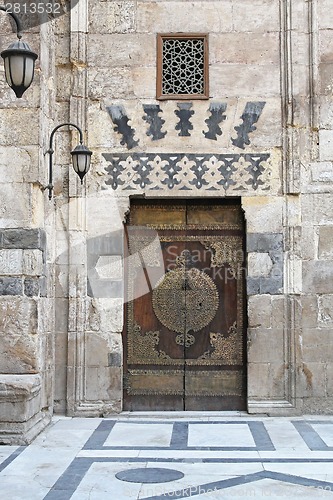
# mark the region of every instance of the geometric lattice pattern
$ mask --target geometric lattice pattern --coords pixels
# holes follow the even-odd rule
[[[183,38],[163,38],[162,63],[162,95],[200,95],[204,94],[204,60],[205,54],[203,38],[191,38],[187,39]]]
[[[223,191],[227,193],[239,193],[248,189],[270,191],[271,176],[270,153],[254,154],[214,154],[154,153],[122,153],[118,154],[102,153],[108,164],[105,168],[107,173],[106,186],[110,186],[114,190],[140,190],[144,189],[149,191],[170,190],[184,192],[189,192],[194,190],[209,191]]]

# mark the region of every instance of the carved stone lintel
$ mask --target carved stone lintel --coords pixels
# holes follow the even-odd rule
[[[266,193],[272,189],[270,157],[270,153],[224,154],[206,154],[162,153],[158,154],[154,153],[103,153],[103,157],[109,164],[105,167],[106,173],[105,186],[110,186],[114,190],[119,190],[131,192],[143,190],[152,191],[169,190],[178,191],[185,194],[198,189],[206,194],[223,190],[227,193],[239,195],[241,191],[249,192],[249,188],[255,191],[260,190]]]

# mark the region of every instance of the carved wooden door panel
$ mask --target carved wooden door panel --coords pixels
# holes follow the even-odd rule
[[[187,201],[172,203],[145,202],[137,200],[132,206],[126,232],[128,245],[126,324],[124,331],[124,410],[233,410],[246,408],[246,378],[244,300],[244,223],[240,206],[230,202],[225,205],[216,203]]]

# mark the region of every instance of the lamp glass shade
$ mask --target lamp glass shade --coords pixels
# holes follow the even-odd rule
[[[34,63],[38,55],[31,51],[29,45],[22,41],[18,41],[10,45],[8,49],[2,52],[1,55],[4,59],[5,75],[7,83],[14,91],[19,99],[31,84],[34,76]]]
[[[72,157],[72,161],[74,170],[80,178],[82,183],[84,177],[89,170],[90,166],[90,162],[92,153],[86,146],[82,145],[78,145],[71,153]]]

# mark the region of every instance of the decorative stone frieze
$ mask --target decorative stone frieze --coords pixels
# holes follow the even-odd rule
[[[225,194],[237,195],[249,189],[255,191],[269,191],[271,187],[271,178],[272,166],[269,153],[255,154],[188,154],[166,153],[155,154],[151,153],[114,154],[104,153],[103,156],[109,165],[105,168],[108,175],[105,184],[115,190],[127,191],[145,189],[151,191],[167,191],[171,192],[178,191],[197,191],[206,192],[221,191]]]

